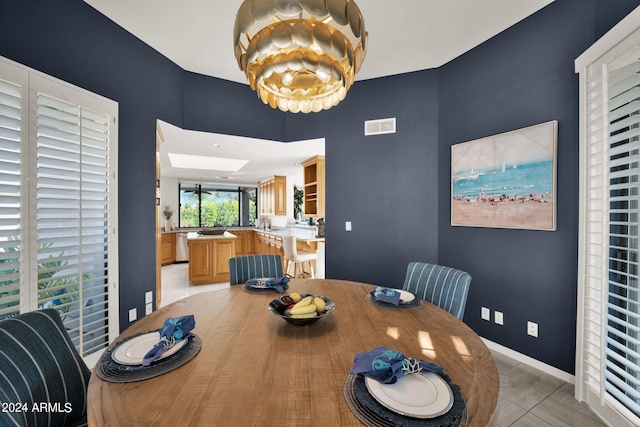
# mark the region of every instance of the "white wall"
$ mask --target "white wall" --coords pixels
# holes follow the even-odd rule
[[[164,216],[162,213],[166,204],[172,208],[174,213],[171,219],[174,227],[178,227],[178,213],[179,205],[178,182],[178,178],[169,178],[161,177],[160,184],[160,209],[161,219],[164,220]]]

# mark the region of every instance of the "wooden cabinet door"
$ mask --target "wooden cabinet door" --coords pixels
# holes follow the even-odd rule
[[[266,188],[267,210],[267,214],[272,215],[274,212],[274,185],[273,180],[270,180],[267,184]]]
[[[286,215],[286,177],[276,177],[274,181],[274,215]]]
[[[231,240],[223,239],[225,240],[213,240],[214,250],[214,256],[213,260],[214,266],[214,272],[213,277],[215,282],[228,281],[230,277],[229,263],[229,259],[235,256],[235,239]]]
[[[213,276],[213,246],[211,240],[205,240],[201,241],[193,241],[189,242],[189,247],[190,251],[189,258],[189,266],[190,280],[194,282],[203,281],[209,281]]]
[[[161,265],[163,266],[175,263],[176,253],[176,242],[174,233],[170,233],[168,234],[163,234],[161,238]]]
[[[244,248],[244,253],[245,255],[249,255],[254,253],[253,245],[254,239],[254,234],[256,234],[252,231],[246,231],[248,232],[244,232],[244,237],[243,242]]]
[[[246,253],[245,244],[246,236],[246,232],[242,231],[234,231],[232,232],[237,238],[235,241],[235,256],[241,255],[245,255]]]
[[[189,280],[195,284],[212,283],[214,275],[213,254],[213,244],[212,240],[193,240],[189,242]]]

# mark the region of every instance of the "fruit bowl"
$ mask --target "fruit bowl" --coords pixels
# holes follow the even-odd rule
[[[285,308],[281,301],[281,297],[274,299],[269,303],[268,308],[272,313],[282,318],[289,323],[298,326],[311,325],[334,311],[336,307],[335,302],[328,298],[320,295],[310,294],[300,294],[301,298],[303,299],[309,296],[313,297],[317,297],[321,299],[325,302],[325,311],[322,313],[310,318],[295,318],[288,314],[285,314]]]

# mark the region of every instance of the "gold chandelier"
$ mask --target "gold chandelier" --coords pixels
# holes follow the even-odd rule
[[[365,30],[364,18],[354,0],[244,0],[237,13],[234,29],[234,39],[235,55],[240,69],[245,72],[250,85],[264,103],[284,111],[309,113],[329,109],[343,100],[366,56],[368,34]]]

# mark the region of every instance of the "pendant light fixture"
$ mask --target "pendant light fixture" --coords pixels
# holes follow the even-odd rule
[[[244,0],[237,13],[234,29],[234,48],[239,67],[246,75],[252,89],[264,103],[284,111],[309,113],[329,109],[344,99],[366,56],[368,34],[365,30],[364,18],[353,0]]]

